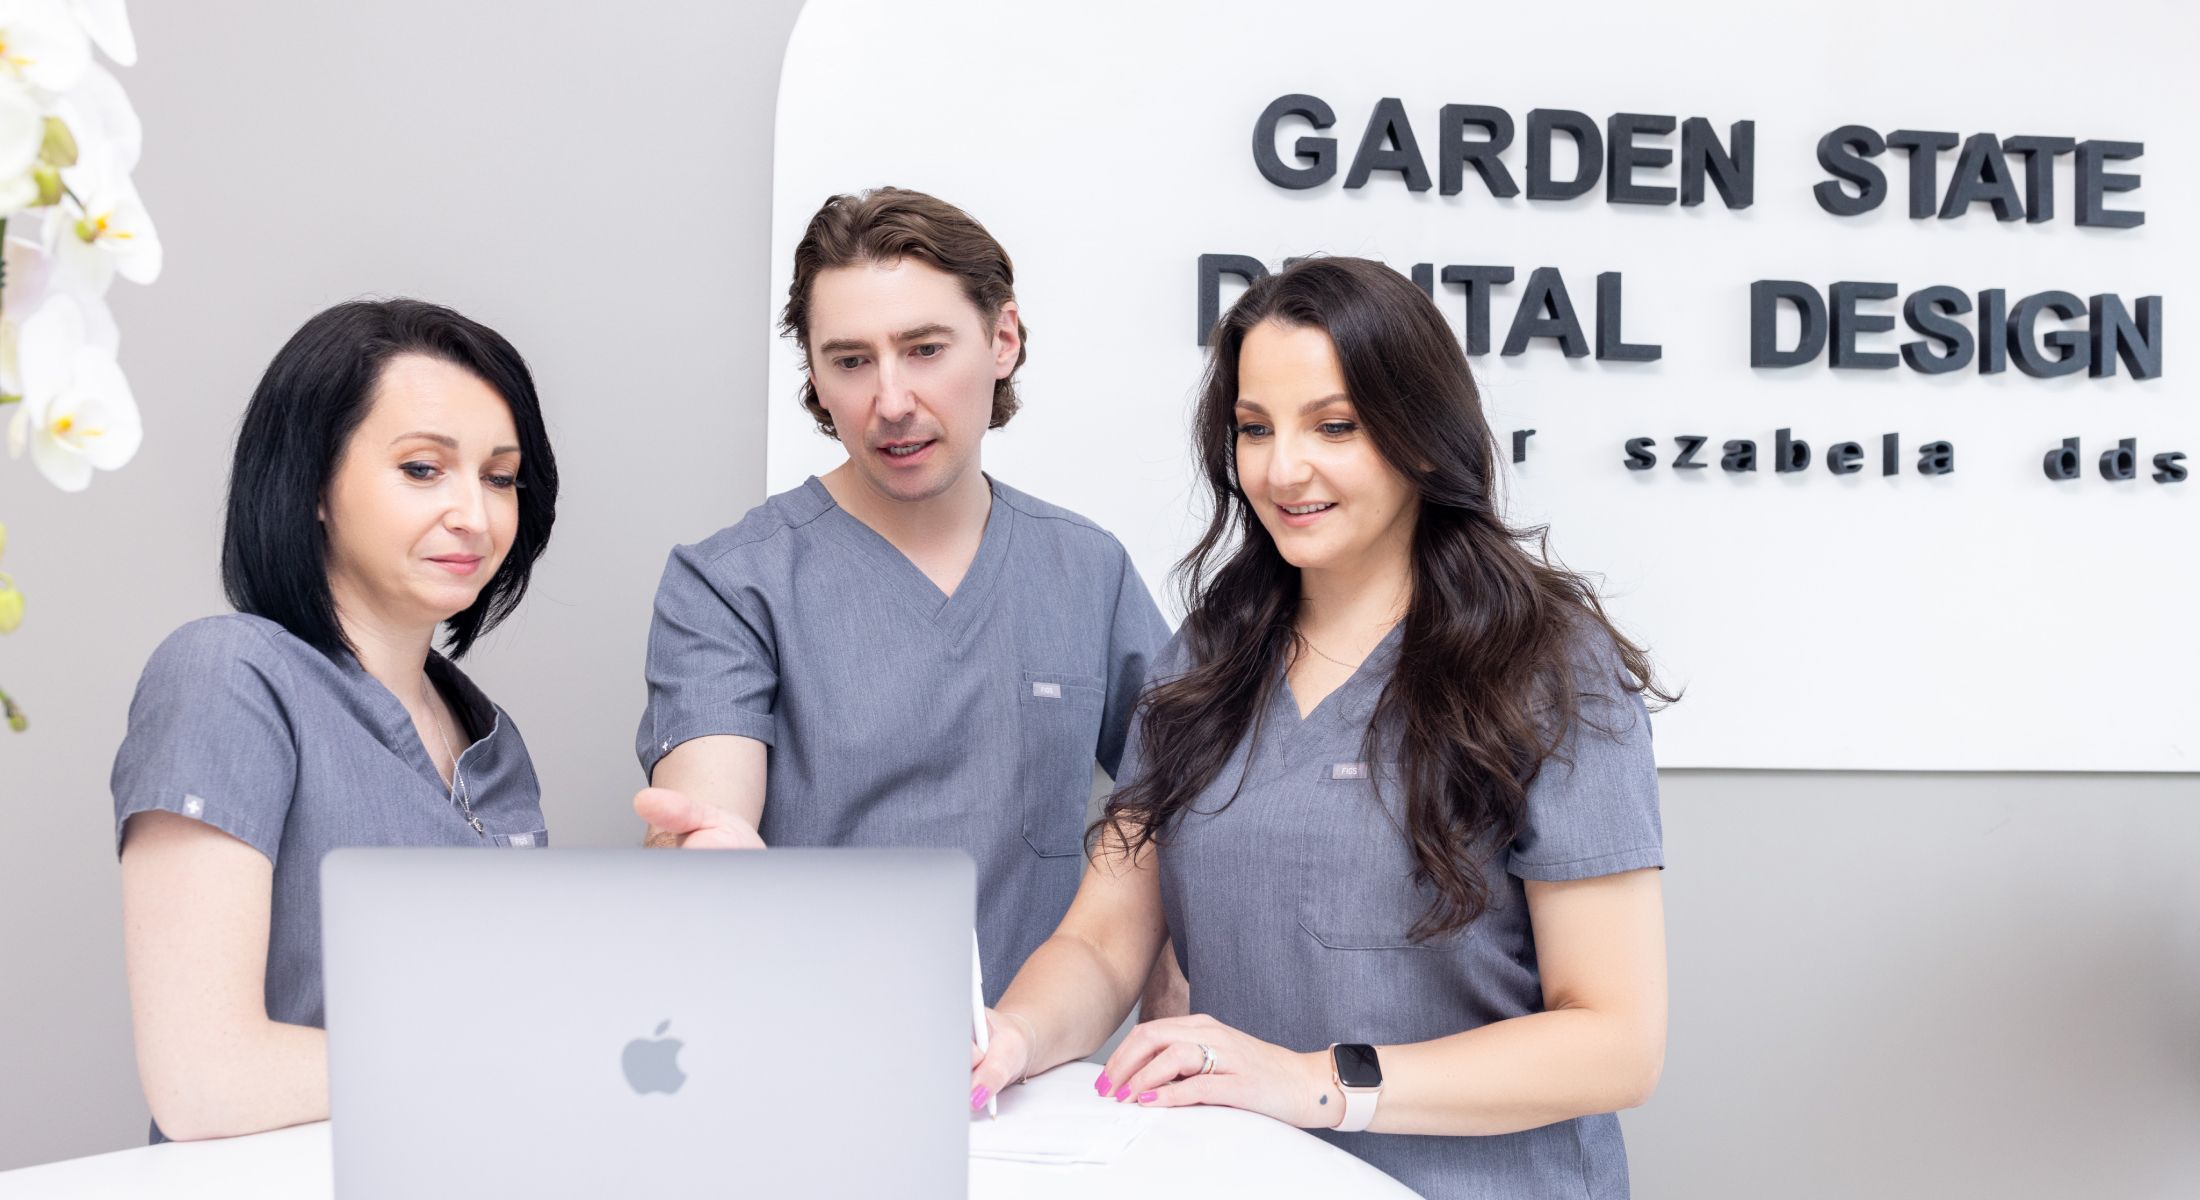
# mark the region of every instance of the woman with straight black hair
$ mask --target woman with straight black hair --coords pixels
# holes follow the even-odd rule
[[[221,573],[234,613],[187,623],[156,649],[141,678],[111,778],[123,885],[126,954],[141,1082],[154,1117],[153,1140],[230,1136],[320,1119],[328,1115],[318,865],[329,849],[366,845],[544,846],[537,780],[517,728],[453,663],[518,605],[552,527],[558,478],[533,381],[521,356],[496,332],[441,305],[402,299],[340,304],[310,319],[273,358],[242,417],[231,474]]]
[[[1589,584],[1542,553],[1542,531],[1511,528],[1498,508],[1499,454],[1459,343],[1427,297],[1392,269],[1366,260],[1311,258],[1252,285],[1217,328],[1194,435],[1214,509],[1206,534],[1182,564],[1189,616],[1153,672],[1074,907],[1002,996],[988,1053],[973,1052],[973,1099],[1097,1048],[1123,1019],[1167,936],[1196,1014],[1142,1023],[1116,1048],[1094,1084],[1099,1097],[1154,1106],[1228,1104],[1308,1127],[1430,1197],[1625,1196],[1628,1176],[1615,1111],[1644,1101],[1662,1069],[1666,1013],[1659,819],[1644,692],[1659,697],[1645,654],[1612,628]]]

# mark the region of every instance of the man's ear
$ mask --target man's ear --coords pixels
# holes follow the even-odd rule
[[[993,346],[996,362],[995,379],[1005,379],[1013,372],[1022,353],[1023,345],[1019,313],[1016,302],[1012,299],[1003,304],[996,318],[993,333]]]

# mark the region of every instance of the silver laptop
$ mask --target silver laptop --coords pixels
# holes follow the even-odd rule
[[[665,851],[632,849],[486,853],[472,849],[342,849],[323,865],[324,944],[335,1195],[341,1200],[503,1197],[965,1196],[974,866],[961,852],[894,850]]]

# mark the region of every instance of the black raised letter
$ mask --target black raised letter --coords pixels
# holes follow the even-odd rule
[[[2111,481],[2128,481],[2136,478],[2137,463],[2136,438],[2125,438],[2120,440],[2116,448],[2102,452],[2098,462],[2099,471],[2103,479]]]
[[[1284,117],[1304,117],[1318,130],[1330,128],[1335,122],[1334,110],[1318,97],[1300,94],[1280,96],[1259,115],[1252,137],[1254,160],[1263,177],[1276,186],[1296,190],[1309,189],[1325,183],[1335,175],[1337,163],[1337,143],[1334,137],[1301,136],[1294,144],[1294,155],[1307,166],[1295,167],[1286,165],[1276,151],[1275,139],[1278,126]]]
[[[2001,146],[2006,153],[2025,155],[2025,208],[2027,223],[2040,223],[2050,220],[2054,213],[2054,159],[2073,150],[2077,144],[2072,138],[2024,135],[2005,139]]]
[[[1980,374],[1996,374],[2005,370],[2008,332],[2006,326],[2006,293],[2003,288],[1981,290],[1978,296],[1978,309],[1979,349],[1978,368]]]
[[[1951,186],[1939,212],[1939,219],[1948,220],[1963,216],[1973,203],[1988,202],[1998,221],[2014,221],[2022,214],[2022,206],[2012,173],[1995,135],[1981,132],[1965,140],[1952,175]]]
[[[1532,271],[1524,287],[1524,293],[1501,351],[1504,357],[1523,353],[1530,338],[1547,337],[1556,339],[1566,357],[1582,357],[1589,354],[1589,343],[1576,318],[1559,271],[1545,266]]]
[[[1945,286],[1932,286],[1911,294],[1905,299],[1903,309],[1905,322],[1915,331],[1944,345],[1946,353],[1932,354],[1928,341],[1920,340],[1906,343],[1900,348],[1903,361],[1913,370],[1927,374],[1940,374],[1960,370],[1971,363],[1974,351],[1973,337],[1969,329],[1951,316],[1969,313],[1973,307],[1970,297],[1958,289]]]
[[[2060,329],[2037,339],[2036,330],[2041,312],[2048,311],[2065,320],[2085,316],[2088,310],[2079,298],[2067,292],[2049,291],[2023,297],[2012,308],[2007,321],[2008,339],[2019,370],[2030,376],[2044,378],[2070,374],[2087,369],[2090,358],[2088,336],[2084,330]],[[2042,347],[2053,347],[2060,352],[2051,358]]]
[[[2161,374],[2161,296],[2148,296],[2139,298],[2136,322],[2125,308],[2119,296],[2101,293],[2090,298],[2089,317],[2091,352],[2090,373],[2097,378],[2115,375],[2117,358],[2121,357],[2135,379],[2155,378]]]
[[[1884,332],[1894,329],[1895,320],[1890,314],[1859,314],[1857,308],[1858,301],[1891,299],[1899,293],[1894,283],[1844,281],[1833,283],[1829,289],[1832,341],[1829,366],[1836,369],[1892,369],[1900,363],[1900,357],[1894,352],[1867,352],[1856,349],[1858,334]]]
[[[1940,151],[1958,146],[1959,139],[1956,133],[1941,131],[1897,130],[1886,135],[1887,146],[1906,149],[1909,153],[1909,215],[1913,220],[1933,217],[1937,207],[1937,156]]]
[[[1582,195],[1594,188],[1602,171],[1603,161],[1603,140],[1595,122],[1579,111],[1536,109],[1528,114],[1527,197],[1534,200],[1563,200]],[[1576,178],[1563,182],[1555,180],[1551,176],[1552,138],[1555,131],[1571,135],[1578,149]]]
[[[1462,283],[1465,293],[1465,351],[1469,356],[1486,354],[1490,348],[1489,292],[1492,286],[1512,283],[1515,271],[1509,266],[1446,265],[1440,275],[1444,283]]]
[[[1827,316],[1824,302],[1814,287],[1796,280],[1759,280],[1751,284],[1751,367],[1793,367],[1813,361],[1823,351],[1827,335]],[[1801,318],[1798,344],[1793,350],[1782,351],[1777,348],[1777,307],[1782,300],[1794,304]]]
[[[2104,169],[2107,162],[2138,158],[2144,153],[2144,143],[2095,140],[2085,140],[2076,147],[2076,223],[2080,225],[2119,228],[2137,227],[2145,222],[2144,212],[2136,210],[2110,210],[2105,207],[2105,194],[2135,190],[2142,184],[2139,174],[2108,174]]]
[[[1808,442],[1790,438],[1790,429],[1782,427],[1776,431],[1775,469],[1777,473],[1791,473],[1803,471],[1810,465],[1811,451]]]
[[[2076,480],[2080,474],[2080,438],[2070,437],[2063,440],[2058,449],[2048,451],[2043,457],[2042,465],[2044,474],[2049,480],[2058,482]]]
[[[1471,165],[1480,174],[1489,192],[1495,197],[1508,198],[1518,195],[1519,189],[1499,155],[1510,145],[1514,135],[1514,122],[1505,110],[1491,106],[1450,104],[1440,109],[1440,194],[1457,195],[1463,190],[1464,167]],[[1464,130],[1471,125],[1487,130],[1487,138],[1468,140]]]
[[[1677,191],[1673,187],[1635,184],[1632,174],[1636,168],[1661,168],[1670,165],[1673,159],[1672,150],[1661,147],[1637,147],[1633,141],[1637,134],[1670,134],[1675,128],[1674,118],[1666,115],[1615,113],[1607,119],[1607,202],[1670,206],[1675,200]]]
[[[1401,174],[1409,190],[1419,192],[1430,189],[1431,180],[1401,100],[1386,96],[1376,104],[1344,185],[1348,190],[1363,187],[1374,169],[1393,170]]]
[[[1853,216],[1875,209],[1883,200],[1887,191],[1885,175],[1877,165],[1865,160],[1885,152],[1887,144],[1876,131],[1866,126],[1850,125],[1835,129],[1821,138],[1817,146],[1817,159],[1822,168],[1839,179],[1856,185],[1858,192],[1853,198],[1836,180],[1826,180],[1814,186],[1813,195],[1822,209],[1836,216]]]
[[[1681,128],[1681,163],[1680,205],[1687,206],[1699,205],[1704,197],[1704,184],[1707,173],[1728,208],[1734,210],[1747,209],[1753,201],[1754,123],[1748,120],[1738,121],[1730,126],[1731,156],[1721,145],[1709,121],[1701,117],[1692,117],[1683,122]]]
[[[1640,362],[1657,361],[1662,355],[1662,346],[1655,344],[1630,344],[1623,341],[1622,322],[1622,273],[1614,271],[1598,274],[1597,281],[1596,321],[1596,358],[1605,361]]]

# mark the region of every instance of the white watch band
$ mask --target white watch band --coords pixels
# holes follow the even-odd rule
[[[1344,1111],[1342,1119],[1335,1129],[1339,1132],[1361,1132],[1369,1128],[1375,1116],[1381,1089],[1348,1089],[1339,1086],[1344,1099]]]

